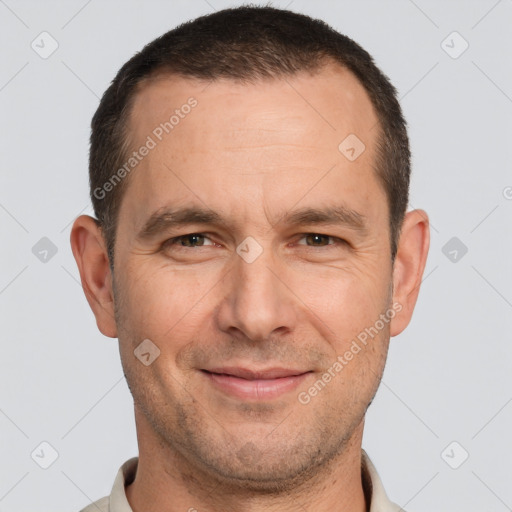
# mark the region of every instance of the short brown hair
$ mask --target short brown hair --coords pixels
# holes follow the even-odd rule
[[[389,210],[391,258],[395,257],[402,223],[408,203],[410,172],[410,152],[406,126],[397,97],[396,89],[375,64],[371,56],[354,41],[336,31],[324,22],[305,15],[270,7],[243,6],[224,10],[189,21],[166,33],[148,44],[123,65],[104,94],[91,124],[89,171],[91,200],[107,246],[110,265],[113,270],[115,238],[118,214],[127,179],[123,179],[106,194],[97,192],[127,160],[129,141],[128,123],[135,96],[145,82],[161,72],[188,77],[209,80],[228,78],[249,83],[259,79],[277,78],[303,71],[315,72],[328,62],[334,61],[354,74],[367,92],[379,119],[379,132],[375,169],[387,195]]]

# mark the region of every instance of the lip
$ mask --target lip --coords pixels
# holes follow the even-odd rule
[[[259,379],[263,380],[280,378],[300,375],[308,372],[308,370],[294,369],[278,367],[275,367],[257,370],[252,370],[242,367],[218,367],[214,368],[209,368],[204,370],[208,372],[218,374],[224,374],[249,380],[254,380]]]
[[[307,371],[294,369],[276,368],[255,371],[244,368],[236,367],[221,367],[202,371],[212,384],[221,391],[232,396],[242,399],[260,401],[272,399],[294,390],[307,376],[312,371]]]

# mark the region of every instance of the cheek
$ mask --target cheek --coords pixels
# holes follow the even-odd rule
[[[167,268],[145,268],[142,264],[138,268],[132,267],[125,272],[123,282],[119,287],[119,294],[122,299],[119,310],[118,327],[122,363],[131,389],[139,404],[149,403],[161,399],[158,389],[167,389],[170,396],[179,396],[183,389],[182,375],[176,374],[176,355],[188,345],[197,332],[200,313],[204,317],[199,300],[204,294],[195,279],[191,280],[182,273],[172,272]],[[148,352],[149,358],[143,359]],[[181,398],[186,400],[188,395]]]
[[[201,309],[202,298],[214,287],[216,280],[206,272],[199,273],[188,269],[175,270],[167,266],[143,265],[132,265],[126,268],[122,297],[121,328],[131,339],[136,332],[138,337],[154,339],[156,344],[170,337],[175,338],[178,332],[180,337],[186,339],[193,326],[197,326]]]
[[[373,274],[339,268],[315,275],[303,272],[294,285],[297,294],[309,310],[315,313],[324,323],[331,339],[335,338],[341,344],[355,336],[364,329],[373,325],[388,305],[389,281],[381,274]]]

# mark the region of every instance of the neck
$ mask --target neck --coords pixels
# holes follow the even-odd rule
[[[334,510],[346,512],[366,512],[367,508],[361,475],[361,449],[363,421],[350,440],[343,445],[343,449],[324,467],[319,468],[313,476],[294,485],[287,482],[286,488],[281,491],[275,488],[271,491],[258,491],[238,483],[223,481],[208,469],[196,466],[194,462],[164,442],[157,436],[142,414],[136,410],[137,435],[140,455],[135,479],[124,489],[133,512],[177,512],[181,511],[196,512],[217,512],[243,510],[249,512],[325,512]]]

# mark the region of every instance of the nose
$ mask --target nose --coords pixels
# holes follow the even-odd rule
[[[234,336],[243,334],[244,338],[257,342],[265,340],[282,330],[281,334],[292,332],[296,326],[298,314],[298,299],[293,292],[293,284],[290,280],[290,273],[282,263],[276,262],[271,250],[267,248],[256,260],[249,263],[241,257],[235,256],[234,268],[226,276],[222,285],[223,293],[221,302],[217,310],[217,320],[219,329]]]

